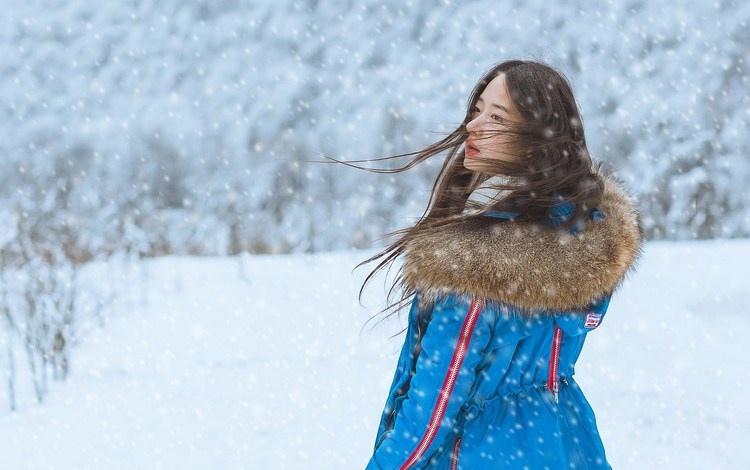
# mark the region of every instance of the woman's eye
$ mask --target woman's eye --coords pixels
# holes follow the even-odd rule
[[[491,117],[493,119],[497,121],[504,121],[504,120],[500,115],[496,114],[492,114]],[[473,117],[474,113],[475,113],[480,111],[478,107],[477,108],[476,106],[472,108],[470,113]]]

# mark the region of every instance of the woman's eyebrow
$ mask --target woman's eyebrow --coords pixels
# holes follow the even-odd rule
[[[498,105],[494,103],[491,105],[500,109],[504,110],[504,111],[509,113],[508,109],[501,105]],[[478,99],[478,101],[483,101],[483,100],[480,96]]]

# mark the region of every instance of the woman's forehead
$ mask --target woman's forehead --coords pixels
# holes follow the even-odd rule
[[[514,103],[508,94],[507,88],[505,84],[505,74],[501,73],[490,81],[480,95],[477,101],[485,105],[493,106],[503,110],[510,114],[518,114]]]

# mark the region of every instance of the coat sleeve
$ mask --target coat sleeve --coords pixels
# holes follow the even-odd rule
[[[387,430],[365,469],[397,469],[408,468],[418,462],[422,463],[433,453],[453,427],[456,415],[468,398],[476,377],[476,369],[490,340],[494,322],[490,310],[484,308],[484,299],[455,295],[450,295],[434,303],[429,323],[420,342],[422,347],[416,359],[416,368],[406,396],[396,417],[392,429]]]
[[[412,301],[408,317],[407,330],[401,350],[394,375],[389,390],[388,396],[382,413],[375,440],[374,449],[377,449],[384,435],[390,414],[394,411],[396,394],[398,390],[403,384],[408,377],[408,370],[414,342],[413,338],[417,316],[416,317],[419,299],[418,292]]]

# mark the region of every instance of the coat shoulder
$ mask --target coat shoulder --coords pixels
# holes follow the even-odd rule
[[[448,226],[430,234],[409,241],[405,247],[404,280],[406,284],[420,291],[425,298],[432,298],[449,293],[478,296],[515,306],[528,314],[541,310],[572,310],[584,308],[598,299],[615,291],[636,265],[642,253],[643,237],[640,216],[632,199],[621,183],[611,176],[603,175],[604,189],[600,203],[583,228],[573,233],[550,229],[534,223],[509,220],[499,220],[488,217],[474,219],[461,225]]]

